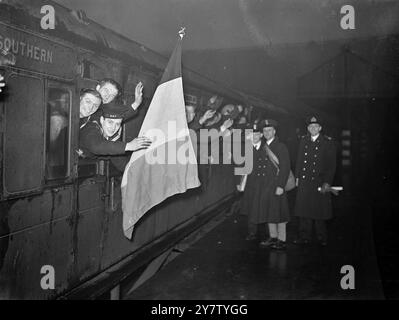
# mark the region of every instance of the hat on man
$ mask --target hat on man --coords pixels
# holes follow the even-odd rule
[[[237,106],[232,104],[226,104],[221,110],[221,114],[227,119],[233,119],[233,120],[237,118],[240,112]]]
[[[262,120],[258,121],[254,121],[252,125],[252,128],[253,132],[262,132],[263,127],[262,126],[261,124]]]
[[[102,116],[105,118],[118,119],[123,119],[124,115],[126,112],[126,107],[118,103],[112,102],[111,103],[104,105],[103,106]]]
[[[272,127],[276,129],[278,125],[277,121],[272,119],[266,119],[262,121],[262,129],[268,127]]]
[[[216,95],[213,95],[208,101],[207,105],[207,109],[216,110],[218,110],[221,105],[223,101],[223,97],[220,97]]]
[[[321,121],[322,122],[320,118],[321,117],[311,116],[307,118],[306,123],[308,125],[313,124],[317,124],[321,125]]]

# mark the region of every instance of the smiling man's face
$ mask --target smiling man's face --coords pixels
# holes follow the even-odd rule
[[[107,104],[111,102],[116,98],[119,93],[117,88],[111,83],[108,82],[101,86],[97,86],[97,90],[100,94],[102,98],[104,104]]]
[[[317,136],[320,132],[322,128],[319,124],[315,123],[313,123],[308,125],[308,131],[311,135],[312,136]]]

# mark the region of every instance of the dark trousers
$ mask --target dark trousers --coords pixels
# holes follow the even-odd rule
[[[311,240],[312,236],[312,228],[314,222],[317,239],[321,241],[327,241],[327,231],[326,222],[325,220],[315,219],[306,218],[300,217],[299,226],[299,228],[300,238],[304,239]]]
[[[253,235],[259,235],[259,238],[263,239],[267,239],[268,235],[268,231],[267,224],[265,223],[257,224],[249,222],[248,223],[248,234]]]

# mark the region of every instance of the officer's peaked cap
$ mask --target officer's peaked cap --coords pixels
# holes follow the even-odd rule
[[[254,123],[253,121],[252,128],[253,132],[261,132],[262,130],[261,121],[255,121]]]
[[[272,119],[266,119],[262,121],[263,128],[270,127],[277,128],[278,124],[278,122],[276,120]]]
[[[322,123],[322,121],[320,117],[316,116],[311,116],[306,119],[306,124],[308,125],[313,124],[317,124],[321,125]]]

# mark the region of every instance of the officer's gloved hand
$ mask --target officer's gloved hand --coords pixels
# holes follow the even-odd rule
[[[323,195],[324,194],[330,190],[330,185],[327,183],[323,183],[323,184],[320,191]]]
[[[278,196],[282,195],[284,193],[284,189],[280,187],[277,187],[276,190],[275,194]]]

